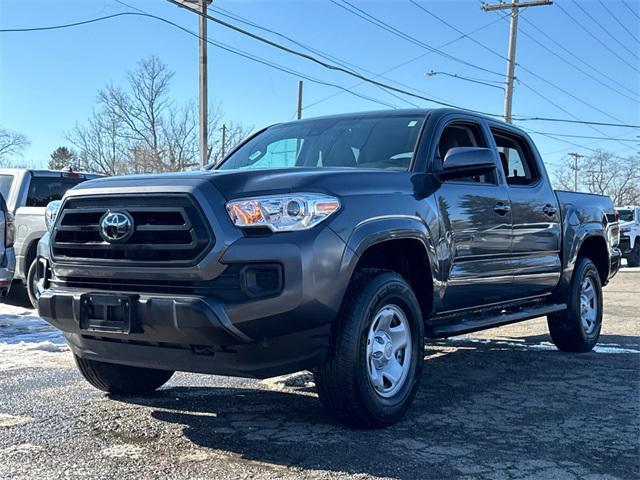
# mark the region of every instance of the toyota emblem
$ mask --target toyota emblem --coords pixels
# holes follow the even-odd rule
[[[133,219],[128,212],[120,211],[108,211],[102,218],[100,222],[100,236],[106,241],[110,243],[117,243],[126,241],[130,238],[134,231],[134,224]]]

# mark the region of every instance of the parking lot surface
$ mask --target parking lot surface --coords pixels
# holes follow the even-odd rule
[[[413,407],[401,423],[383,430],[366,431],[344,428],[325,415],[316,396],[311,375],[303,373],[262,381],[179,373],[156,395],[121,399],[91,389],[76,372],[71,355],[56,332],[42,324],[18,288],[0,309],[0,478],[49,479],[74,478],[170,478],[174,479],[279,478],[352,478],[587,479],[640,479],[640,269],[624,269],[605,290],[604,331],[596,351],[586,354],[563,354],[550,345],[544,318],[464,337],[429,343],[421,387]]]

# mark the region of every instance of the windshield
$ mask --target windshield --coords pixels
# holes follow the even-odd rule
[[[0,177],[0,193],[6,202],[7,202],[14,176],[9,174],[2,174]]]
[[[227,158],[217,169],[221,170],[240,169],[265,169],[299,167],[339,167],[379,169],[405,171],[409,170],[420,130],[424,119],[424,115],[406,115],[392,116],[388,115],[376,116],[324,118],[278,125],[271,127],[254,137]]]
[[[620,216],[620,221],[629,222],[633,221],[634,220],[633,215],[634,213],[632,209],[619,209],[617,210]]]

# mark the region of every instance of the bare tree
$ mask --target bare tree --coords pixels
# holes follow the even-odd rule
[[[97,113],[96,111],[83,127],[78,125],[67,135],[67,139],[76,147],[78,164],[81,169],[107,175],[117,175],[131,172],[131,166],[128,160],[129,154],[129,141],[124,135],[124,128],[121,120],[108,112]]]
[[[18,132],[14,132],[1,127],[0,128],[0,165],[6,165],[7,161],[13,160],[10,157],[21,157],[24,149],[30,145],[30,142],[24,134]]]
[[[633,204],[640,203],[640,160],[639,156],[620,157],[605,151],[598,151],[587,157],[582,158],[578,167],[578,191],[582,191],[610,196],[616,205]],[[556,187],[567,190],[574,190],[574,170],[575,166],[572,160],[567,159],[559,168],[556,173]]]
[[[106,174],[140,173],[180,171],[193,168],[199,164],[198,127],[197,107],[194,101],[178,104],[170,98],[170,82],[174,74],[158,57],[152,56],[140,61],[136,69],[128,73],[126,87],[109,85],[99,92],[97,109],[85,126],[78,126],[67,136],[78,151],[78,156],[84,161],[87,168]],[[219,158],[220,140],[216,135],[224,119],[219,105],[212,105],[209,112],[209,130],[212,141],[209,147],[209,156],[215,159]],[[226,152],[249,131],[239,124],[227,122]]]

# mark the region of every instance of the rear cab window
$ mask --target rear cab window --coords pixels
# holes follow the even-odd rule
[[[49,202],[56,200],[61,200],[66,191],[87,179],[82,176],[77,175],[71,176],[40,176],[36,175],[32,177],[30,182],[25,206],[30,207],[46,207]]]
[[[511,186],[527,186],[535,184],[540,177],[540,173],[532,151],[527,140],[516,134],[492,128],[491,130],[499,153],[502,168],[506,178],[507,184]]]

